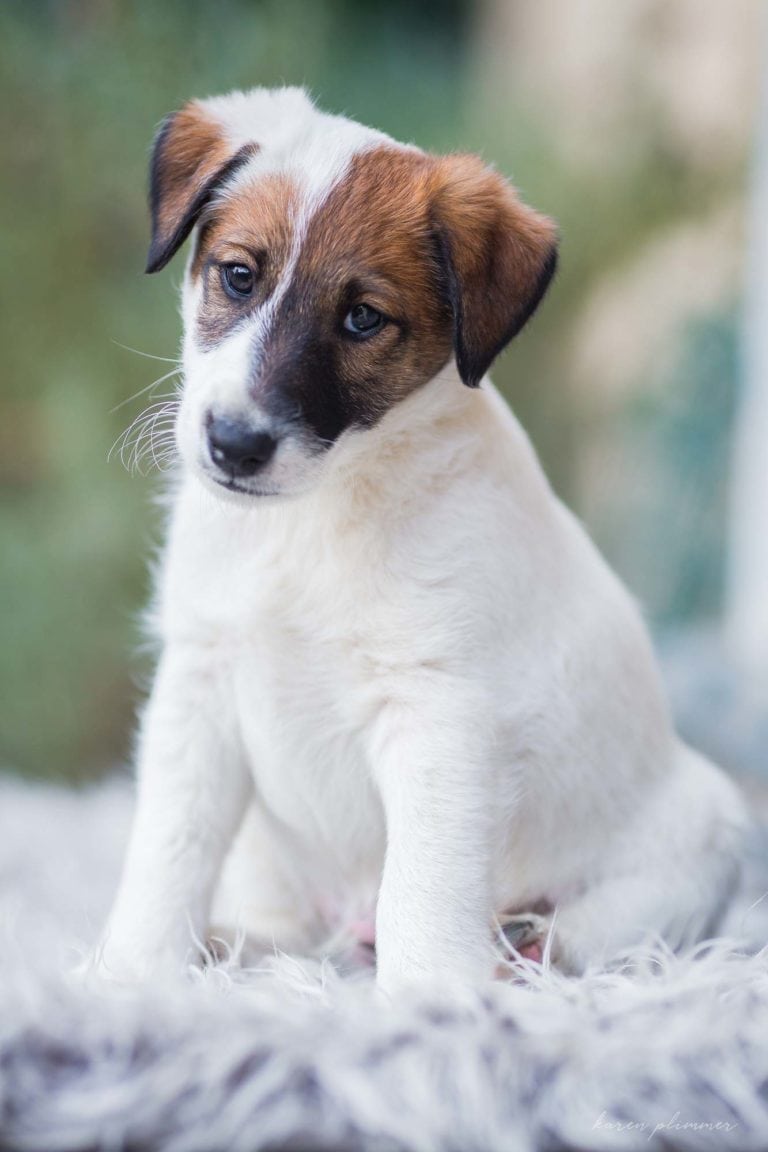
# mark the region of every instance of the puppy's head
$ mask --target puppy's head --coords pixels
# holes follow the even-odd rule
[[[152,238],[147,271],[161,270],[194,229],[183,292],[185,384],[176,434],[183,460],[209,481],[245,496],[297,493],[313,486],[323,460],[345,434],[370,428],[405,397],[432,379],[453,356],[464,384],[477,387],[493,360],[536,309],[555,268],[555,225],[520,202],[511,186],[472,155],[434,157],[344,119],[320,114],[299,89],[259,90],[190,104],[166,120],[155,142],[151,167]]]

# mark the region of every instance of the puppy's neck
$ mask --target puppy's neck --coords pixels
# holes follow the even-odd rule
[[[450,361],[434,378],[389,410],[375,426],[365,429],[353,429],[346,433],[329,455],[328,464],[321,488],[336,499],[358,500],[362,498],[395,503],[406,497],[412,499],[417,488],[431,487],[454,475],[471,447],[477,444],[480,432],[479,421],[484,404],[479,391],[467,388],[461,381],[454,362]]]

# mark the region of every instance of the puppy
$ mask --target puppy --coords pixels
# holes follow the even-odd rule
[[[494,971],[494,926],[534,957],[550,930],[552,955],[566,970],[578,971],[651,934],[679,947],[711,930],[734,878],[744,817],[741,801],[727,778],[674,736],[644,625],[633,602],[548,485],[528,439],[486,377],[491,363],[535,311],[556,268],[556,232],[552,221],[524,205],[507,182],[471,155],[433,156],[342,118],[318,112],[302,90],[243,92],[190,104],[164,121],[152,155],[150,273],[163,268],[192,233],[182,292],[184,385],[175,422],[180,468],[157,586],[155,625],[162,651],[138,742],[138,806],[121,884],[102,945],[103,966],[118,977],[180,968],[213,925],[238,928],[266,948],[309,949],[352,924],[376,949],[378,985],[387,993],[418,979],[482,980]]]

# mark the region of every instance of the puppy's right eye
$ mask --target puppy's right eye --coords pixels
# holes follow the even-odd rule
[[[253,270],[246,265],[239,263],[223,264],[221,268],[222,282],[225,290],[230,297],[237,299],[243,299],[248,297],[252,294],[255,282],[255,276]]]

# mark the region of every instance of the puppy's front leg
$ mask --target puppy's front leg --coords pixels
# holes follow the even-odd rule
[[[100,950],[100,969],[110,976],[131,978],[162,970],[180,970],[196,939],[204,939],[214,886],[224,857],[246,806],[250,783],[240,748],[232,703],[209,651],[181,645],[167,649],[161,660],[141,728],[139,747],[138,805],[119,889]]]
[[[474,982],[492,976],[490,868],[491,771],[477,732],[477,718],[441,714],[421,709],[388,705],[378,722],[371,753],[374,773],[383,800],[387,830],[387,851],[377,907],[376,934],[378,985],[389,994],[404,984],[435,977]]]

